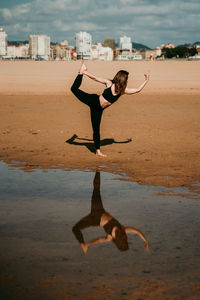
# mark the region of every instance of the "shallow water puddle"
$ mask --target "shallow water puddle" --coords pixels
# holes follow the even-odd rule
[[[94,172],[51,170],[47,172],[40,170],[30,173],[24,172],[18,168],[11,168],[4,163],[0,163],[0,280],[0,294],[2,299],[134,299],[189,299],[193,296],[200,297],[200,217],[200,201],[191,197],[181,197],[182,194],[191,196],[193,193],[182,188],[173,189],[174,193],[163,187],[141,186],[134,182],[119,180],[121,176],[98,171]]]

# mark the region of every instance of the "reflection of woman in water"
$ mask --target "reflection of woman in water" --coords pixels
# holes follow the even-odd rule
[[[129,233],[133,233],[138,235],[145,243],[145,248],[148,252],[149,248],[149,244],[146,238],[141,231],[132,227],[126,227],[122,225],[112,216],[104,210],[101,199],[100,190],[100,172],[96,172],[93,184],[94,186],[93,193],[91,201],[91,211],[89,215],[81,219],[72,229],[74,234],[79,242],[82,249],[86,256],[89,246],[99,243],[109,242],[113,241],[112,242],[116,245],[119,250],[124,251],[129,249],[127,235]],[[87,243],[84,242],[84,238],[81,230],[92,226],[98,226],[103,227],[106,233],[106,236],[92,240]]]
[[[96,150],[96,154],[100,156],[106,156],[100,150],[100,124],[103,110],[117,101],[119,97],[125,94],[129,95],[137,93],[141,91],[149,80],[149,75],[144,73],[145,81],[137,88],[127,88],[128,77],[129,73],[127,71],[121,70],[116,74],[112,81],[104,78],[97,77],[87,72],[87,66],[83,63],[80,69],[79,73],[74,82],[71,88],[71,90],[76,97],[82,102],[90,107],[91,115],[91,119],[93,130],[93,138]],[[106,88],[100,96],[96,94],[89,94],[79,89],[82,82],[83,74],[94,80],[106,85]]]

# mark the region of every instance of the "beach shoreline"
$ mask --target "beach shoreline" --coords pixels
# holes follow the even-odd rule
[[[199,183],[200,173],[200,126],[199,122],[200,92],[200,86],[197,79],[200,72],[199,62],[176,61],[166,62],[118,62],[106,63],[88,61],[88,67],[91,72],[98,75],[105,75],[109,78],[118,69],[123,67],[130,72],[129,86],[137,87],[143,80],[143,73],[150,68],[150,82],[141,93],[131,96],[124,96],[115,104],[104,111],[101,128],[102,151],[109,156],[105,158],[96,157],[92,150],[92,133],[88,108],[78,101],[71,93],[70,87],[76,75],[80,61],[59,63],[49,62],[13,62],[1,62],[1,67],[0,108],[0,160],[13,165],[18,162],[28,171],[37,168],[60,168],[68,170],[77,169],[92,169],[99,168],[106,171],[124,174],[131,180],[147,185],[180,186],[190,186]],[[84,77],[83,90],[100,93],[104,86]],[[74,136],[78,136],[74,144],[65,142]],[[131,139],[129,143],[115,143],[124,142]]]

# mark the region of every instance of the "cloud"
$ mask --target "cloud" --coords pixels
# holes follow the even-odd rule
[[[68,39],[70,43],[74,43],[74,37],[76,32],[83,31],[87,31],[92,34],[94,42],[101,42],[107,36],[117,39],[123,34],[131,36],[132,41],[146,44],[153,47],[165,42],[171,41],[176,44],[186,42],[194,42],[199,39],[200,17],[200,4],[199,0],[193,0],[189,1],[181,0],[168,0],[167,2],[160,0],[109,0],[111,1],[103,0],[33,0],[30,2],[20,4],[20,0],[16,0],[17,4],[13,6],[5,8],[0,8],[0,18],[1,22],[0,26],[4,27],[8,35],[8,39],[28,39],[28,33],[46,33],[55,41],[60,41],[64,39]]]
[[[1,9],[0,10],[0,14],[2,18],[3,19],[7,20],[11,18],[12,16],[11,11],[9,9],[5,8]]]

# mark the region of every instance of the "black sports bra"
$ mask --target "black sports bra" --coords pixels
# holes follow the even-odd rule
[[[103,91],[102,95],[108,102],[112,103],[116,102],[121,95],[121,93],[116,95],[113,95],[111,89],[112,84],[111,86],[107,88]]]
[[[113,218],[109,221],[103,226],[105,231],[109,234],[112,235],[112,231],[114,227],[118,227],[117,228],[122,230],[122,225],[114,218]]]

